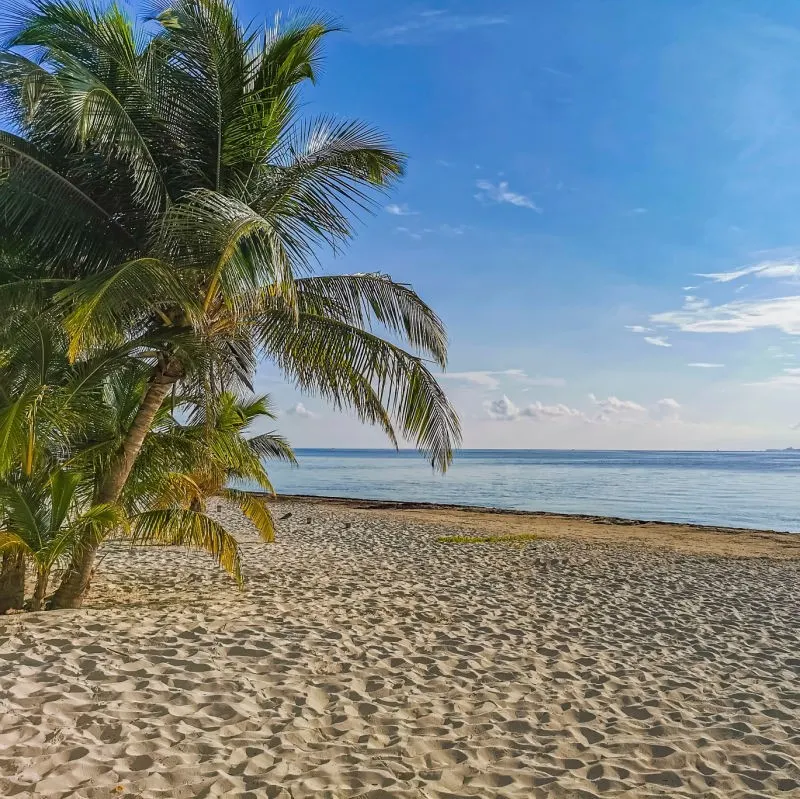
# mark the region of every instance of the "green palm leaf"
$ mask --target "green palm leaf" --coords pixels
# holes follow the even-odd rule
[[[147,511],[132,517],[131,538],[134,545],[151,545],[156,544],[200,549],[209,553],[240,585],[243,581],[237,541],[227,532],[223,526],[205,514],[184,509],[171,508]]]
[[[6,131],[0,131],[0,200],[4,208],[5,224],[12,230],[23,231],[42,248],[65,248],[76,254],[88,254],[108,259],[109,251],[107,237],[129,248],[134,240],[110,211],[105,209],[72,179],[59,172],[57,167],[48,163],[47,156],[24,139]]]
[[[459,422],[442,389],[419,358],[368,332],[337,320],[308,314],[301,314],[296,325],[288,315],[275,312],[262,320],[259,327],[260,341],[265,353],[303,390],[319,392],[339,407],[350,406],[363,421],[374,421],[374,412],[371,403],[365,402],[363,390],[342,367],[345,363],[372,388],[379,402],[396,420],[402,434],[413,441],[426,453],[437,468],[444,470],[451,464],[453,450],[460,440]]]
[[[387,275],[379,273],[370,274],[332,275],[303,278],[296,282],[300,308],[305,312],[326,316],[361,327],[368,325],[373,318],[393,332],[402,336],[413,346],[432,356],[443,369],[446,365],[447,353],[447,339],[443,324],[439,318],[408,285],[396,283]]]
[[[146,315],[176,305],[189,312],[193,310],[193,298],[187,287],[170,266],[157,258],[139,258],[125,263],[99,275],[86,278],[61,292],[58,297],[62,304],[74,307],[63,323],[70,337],[69,356],[73,361],[81,354],[111,344],[123,344],[125,332],[136,330],[136,324],[142,322]]]
[[[222,491],[221,496],[238,507],[241,512],[250,520],[263,540],[268,543],[274,542],[275,536],[274,520],[264,499],[249,493],[229,488]]]

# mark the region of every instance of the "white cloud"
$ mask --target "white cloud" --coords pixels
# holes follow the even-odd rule
[[[520,409],[504,394],[500,399],[492,401],[485,402],[484,406],[488,415],[492,419],[500,421],[512,421],[520,418]]]
[[[529,209],[541,213],[542,209],[540,208],[528,197],[510,190],[508,182],[502,181],[495,185],[489,181],[485,180],[479,180],[475,184],[480,191],[475,196],[476,199],[486,202],[508,204]]]
[[[614,396],[599,400],[594,394],[589,394],[589,399],[598,410],[597,415],[590,420],[597,423],[643,424],[649,421],[662,422],[679,420],[681,405],[674,398],[662,398],[649,408],[630,400],[624,400]]]
[[[793,359],[796,357],[795,354],[787,352],[779,346],[772,345],[768,347],[766,351],[769,356],[773,358],[782,359]]]
[[[546,405],[538,401],[521,408],[517,406],[504,394],[500,399],[483,403],[489,418],[499,421],[515,421],[522,418],[530,418],[536,420],[579,419],[585,419],[585,414],[578,410],[562,404]]]
[[[589,393],[589,398],[592,403],[600,409],[601,414],[616,414],[632,412],[635,413],[646,413],[646,408],[635,402],[628,400],[622,400],[614,396],[611,396],[604,400],[599,399],[593,393]]]
[[[660,347],[671,347],[672,345],[668,342],[666,337],[662,336],[645,336],[644,341],[652,345]]]
[[[706,369],[720,368],[724,368],[725,365],[720,363],[698,362],[694,362],[687,364],[690,367]]]
[[[681,405],[673,398],[664,398],[655,403],[650,409],[638,403],[613,396],[601,399],[590,393],[589,398],[594,410],[587,412],[561,403],[548,405],[539,401],[520,407],[504,394],[500,399],[484,402],[484,409],[491,420],[509,422],[527,419],[542,421],[570,420],[594,424],[643,424],[649,421],[659,422],[678,421]]]
[[[637,207],[628,211],[628,215],[641,215],[647,213],[648,209],[643,207]]]
[[[499,388],[501,378],[507,378],[529,386],[538,386],[559,387],[564,386],[566,381],[562,378],[550,377],[529,377],[523,369],[508,369],[506,370],[489,370],[442,373],[436,376],[440,379],[450,380],[482,387],[491,390]]]
[[[450,236],[459,236],[463,234],[466,229],[464,225],[453,226],[448,224],[441,224],[434,232],[438,232],[443,235]]]
[[[753,275],[760,278],[783,278],[794,277],[800,274],[800,261],[796,259],[764,261],[752,266],[726,272],[712,273],[702,273],[695,275],[709,279],[715,282],[724,283],[733,281],[748,275]]]
[[[663,398],[656,403],[652,414],[655,419],[663,421],[668,420],[677,420],[680,414],[681,406],[674,398]]]
[[[299,402],[291,408],[287,409],[286,414],[299,417],[311,419],[317,417],[317,415],[306,408],[302,402]]]
[[[648,332],[652,332],[653,329],[651,328],[639,325],[626,325],[625,329],[638,334]]]
[[[800,335],[800,295],[756,301],[736,301],[718,306],[707,305],[700,308],[683,308],[678,311],[670,311],[651,315],[650,320],[655,323],[671,325],[685,332],[702,333],[738,333],[766,328],[776,328],[790,335]]]
[[[473,29],[500,25],[508,23],[507,17],[487,15],[463,15],[451,13],[444,10],[429,10],[421,12],[414,17],[404,22],[383,29],[377,33],[377,37],[391,43],[401,44],[428,38],[439,34],[463,32]]]
[[[684,303],[683,307],[685,310],[696,311],[708,307],[710,304],[708,300],[702,299],[692,295],[686,295],[684,298]]]
[[[534,419],[557,419],[570,418],[585,419],[584,413],[576,409],[563,404],[545,405],[538,400],[522,409],[521,414]]]
[[[407,204],[390,204],[385,206],[385,210],[390,214],[397,216],[409,216],[418,215],[419,212],[411,210]]]

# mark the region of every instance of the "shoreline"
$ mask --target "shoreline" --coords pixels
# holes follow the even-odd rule
[[[784,560],[800,559],[800,533],[762,529],[741,528],[582,514],[571,514],[464,505],[297,494],[278,494],[270,500],[274,502],[300,502],[345,508],[359,513],[378,514],[399,519],[411,519],[444,526],[486,530],[497,534],[531,532],[545,539],[568,539],[603,545],[638,545],[692,554],[732,557],[765,557]],[[268,496],[262,492],[250,492],[257,495]]]

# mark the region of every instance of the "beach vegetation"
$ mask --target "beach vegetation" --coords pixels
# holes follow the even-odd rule
[[[44,486],[57,469],[78,470],[92,484],[74,518],[95,508],[122,507],[134,541],[204,545],[233,573],[239,568],[232,536],[203,512],[210,494],[222,492],[239,505],[265,538],[272,536],[267,506],[233,490],[228,481],[240,474],[266,488],[253,463],[264,456],[288,457],[288,447],[275,436],[242,440],[242,429],[226,426],[237,412],[265,417],[263,405],[232,406],[253,392],[256,363],[269,359],[292,385],[381,428],[392,442],[413,441],[437,469],[446,470],[459,439],[459,421],[428,365],[445,366],[447,341],[441,320],[410,287],[380,273],[331,275],[316,272],[323,248],[338,254],[354,234],[354,220],[403,175],[404,160],[383,135],[363,122],[307,116],[301,90],[318,79],[324,41],[340,27],[322,16],[302,16],[264,26],[242,24],[227,0],[182,0],[155,10],[143,26],[136,25],[119,5],[93,5],[83,0],[33,0],[7,12],[0,58],[0,109],[9,126],[0,132],[0,404],[0,474],[18,469]],[[49,607],[79,607],[88,590],[103,535],[86,528],[75,544],[58,550],[68,561]],[[19,554],[3,556],[0,591],[18,581]],[[18,341],[31,352],[39,342],[49,345],[26,366],[20,363]],[[34,368],[44,358],[50,365],[46,374]]]

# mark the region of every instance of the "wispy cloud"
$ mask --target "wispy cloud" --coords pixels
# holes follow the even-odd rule
[[[720,363],[698,362],[694,362],[687,364],[689,367],[705,369],[724,368],[725,365]]]
[[[788,278],[800,275],[800,261],[796,259],[780,260],[764,261],[752,266],[726,272],[710,273],[700,273],[696,275],[719,283],[725,283],[734,281],[742,277],[750,275],[761,278]]]
[[[390,204],[385,206],[385,210],[390,214],[397,216],[411,216],[418,215],[420,212],[411,210],[407,204]]]
[[[375,38],[391,44],[409,44],[424,41],[440,35],[465,32],[471,30],[507,24],[508,18],[503,16],[495,15],[475,15],[451,13],[445,10],[427,10],[396,24],[384,28],[378,31]]]
[[[394,229],[396,233],[404,234],[413,239],[418,240],[422,239],[422,232],[415,231],[403,226],[399,226]]]
[[[662,347],[667,348],[673,346],[670,344],[665,336],[645,336],[644,341],[654,346]]]
[[[429,227],[412,229],[405,226],[399,226],[395,228],[395,232],[405,235],[415,240],[420,240],[425,236],[434,235],[436,234],[449,237],[454,237],[463,235],[467,228],[463,225],[454,226],[447,224],[442,224],[434,228]]]
[[[552,387],[561,387],[567,383],[563,378],[530,376],[522,369],[508,369],[506,370],[487,370],[443,373],[436,376],[440,379],[449,380],[493,390],[499,388],[502,379],[506,379],[529,386]]]
[[[317,418],[317,414],[314,413],[306,408],[302,402],[299,402],[291,408],[287,409],[286,414],[308,419]]]
[[[800,335],[800,295],[756,301],[735,301],[717,306],[689,307],[685,306],[679,310],[654,314],[649,318],[653,323],[673,326],[684,332],[701,333],[740,333],[758,329],[775,328],[791,335]]]
[[[648,211],[648,209],[644,207],[636,207],[627,211],[627,215],[631,215],[632,216],[646,214]]]
[[[634,333],[641,334],[641,333],[652,332],[652,328],[639,325],[626,325],[624,328]]]
[[[706,299],[702,299],[692,295],[686,295],[684,298],[684,303],[683,308],[687,310],[697,311],[707,307],[711,304]]]
[[[510,190],[508,182],[502,181],[496,184],[486,180],[477,180],[476,185],[480,191],[474,197],[480,201],[501,204],[510,204],[519,207],[526,208],[541,214],[542,209],[538,206],[527,196]]]
[[[432,229],[426,229],[427,232],[439,233],[446,236],[460,236],[467,230],[466,226],[460,225],[455,226],[447,224],[438,225],[438,228]]]
[[[779,359],[794,359],[797,355],[786,351],[781,347],[776,345],[772,345],[767,348],[766,352],[769,357]]]
[[[785,368],[781,374],[772,377],[765,380],[751,383],[748,385],[781,388],[795,388],[800,387],[800,368]]]

